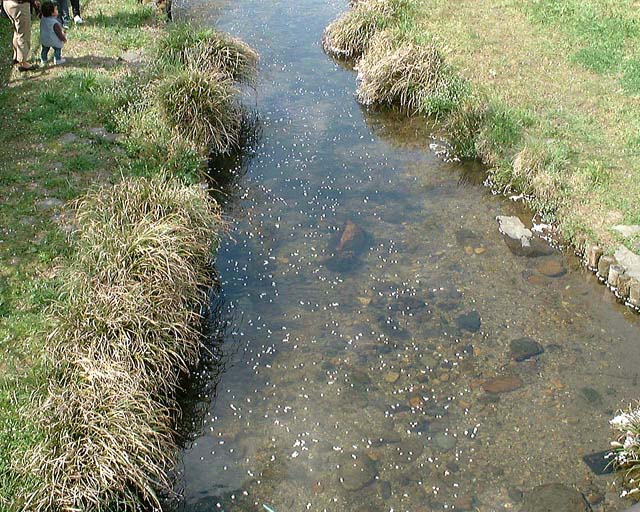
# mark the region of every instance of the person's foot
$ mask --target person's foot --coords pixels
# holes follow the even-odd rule
[[[24,63],[18,63],[18,70],[21,72],[33,71],[39,68],[35,65],[27,62],[22,62]]]
[[[65,63],[66,61],[66,59],[65,58],[55,59],[54,57],[54,65],[61,65]]]
[[[83,18],[79,15],[75,15],[77,16],[74,16],[74,20],[73,20],[75,24],[83,24],[84,22]]]
[[[69,28],[69,23],[65,21],[62,25],[64,30],[68,30]]]
[[[46,66],[47,62],[47,60],[43,59],[41,59],[40,62],[41,66]]]

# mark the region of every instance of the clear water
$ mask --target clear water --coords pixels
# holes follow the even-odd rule
[[[518,510],[522,495],[537,485],[558,482],[577,487],[594,502],[593,510],[624,510],[611,476],[593,476],[581,456],[607,448],[612,435],[607,422],[615,411],[640,395],[637,376],[640,365],[638,318],[614,302],[608,292],[570,256],[559,253],[531,259],[512,254],[498,232],[495,215],[519,215],[528,222],[532,215],[515,202],[494,197],[482,186],[482,169],[443,160],[437,155],[442,146],[424,121],[364,110],[354,101],[355,73],[328,60],[320,46],[322,30],[347,4],[336,0],[237,0],[231,1],[193,0],[187,15],[237,35],[262,52],[260,83],[245,101],[257,110],[261,125],[253,148],[233,162],[244,170],[229,190],[227,210],[235,228],[217,258],[222,286],[217,312],[225,327],[220,356],[225,370],[205,369],[192,382],[185,421],[190,436],[183,451],[177,486],[184,498],[177,508],[184,511],[259,511],[343,511]],[[513,361],[509,343],[527,335],[542,344],[545,353],[521,362]],[[521,388],[500,394],[486,393],[481,384],[495,376],[518,376]],[[355,223],[355,248],[338,241],[346,221]],[[547,277],[550,268],[560,266],[567,272],[559,277]],[[340,258],[330,256],[346,247]]]

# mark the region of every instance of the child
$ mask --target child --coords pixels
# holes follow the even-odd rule
[[[40,24],[40,37],[42,46],[41,57],[41,63],[45,65],[47,60],[50,47],[54,49],[54,65],[59,65],[64,64],[65,59],[61,57],[61,50],[67,39],[63,31],[62,26],[57,18],[58,14],[57,5],[50,1],[44,1],[41,6],[41,10],[42,16]]]

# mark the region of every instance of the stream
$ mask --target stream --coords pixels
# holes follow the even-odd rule
[[[435,136],[425,120],[363,109],[355,102],[356,73],[330,60],[321,49],[322,30],[348,5],[344,0],[191,0],[184,15],[242,38],[261,53],[260,80],[244,101],[257,111],[257,125],[244,153],[223,163],[236,177],[228,187],[225,208],[234,229],[217,256],[221,287],[212,328],[221,365],[210,365],[195,375],[185,398],[185,441],[175,485],[182,498],[173,508],[180,512],[235,511],[423,512],[439,510],[516,511],[535,486],[557,483],[581,491],[595,511],[621,511],[627,507],[611,475],[596,476],[582,457],[608,448],[613,435],[608,423],[616,411],[640,396],[640,319],[621,305],[572,255],[550,250],[529,258],[510,251],[498,229],[496,215],[520,216],[530,227],[532,215],[521,203],[494,196],[482,184],[486,174],[479,165],[444,160],[445,144]]]

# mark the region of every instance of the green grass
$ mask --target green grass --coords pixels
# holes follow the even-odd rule
[[[385,12],[379,1],[365,0],[326,28],[325,49],[338,57],[353,56],[357,61],[361,88],[367,89],[359,97],[365,103],[393,104],[408,111],[436,115],[457,157],[480,160],[488,165],[490,181],[498,192],[526,194],[535,210],[539,210],[547,221],[555,222],[564,238],[578,249],[594,241],[609,248],[624,241],[631,248],[634,240],[623,240],[610,230],[614,224],[634,224],[640,216],[640,136],[640,113],[637,107],[637,95],[640,90],[640,67],[637,55],[640,50],[640,15],[633,0],[523,0],[460,0],[452,3],[435,0],[410,0],[400,3],[389,1]],[[428,59],[416,57],[431,48],[443,56],[443,66],[417,73]],[[356,12],[364,12],[369,1],[387,15],[372,24]],[[377,48],[375,43],[382,33],[392,33],[395,43]],[[445,70],[444,88],[433,89],[433,81]],[[419,94],[424,94],[423,109],[410,108]]]

